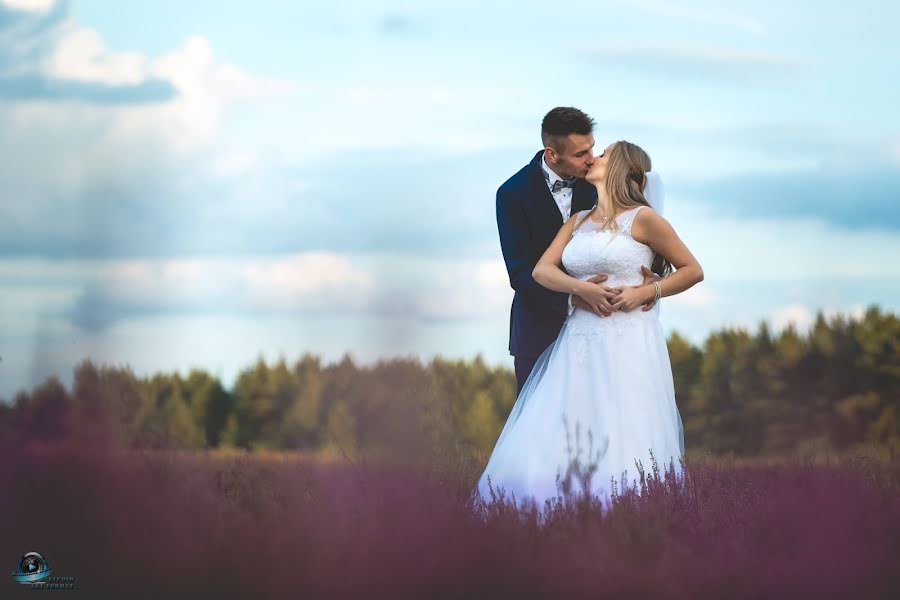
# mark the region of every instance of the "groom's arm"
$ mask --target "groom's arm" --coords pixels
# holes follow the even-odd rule
[[[501,187],[497,193],[496,205],[497,219],[502,251],[509,277],[511,288],[539,302],[544,306],[562,315],[567,313],[566,294],[550,290],[535,282],[531,274],[540,256],[533,256],[530,247],[529,228],[522,205],[517,197]]]

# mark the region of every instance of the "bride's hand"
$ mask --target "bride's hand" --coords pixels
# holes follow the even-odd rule
[[[579,295],[575,294],[572,297],[572,302],[574,307],[590,311],[602,317],[607,317],[611,316],[611,310],[598,310],[593,307]],[[608,279],[608,275],[604,274],[598,274],[587,280],[587,282],[600,284]],[[612,292],[612,289],[604,286],[600,286],[607,292]]]
[[[590,281],[584,281],[577,292],[577,296],[581,297],[591,308],[595,313],[610,313],[616,309],[612,306],[611,301],[618,297],[618,292],[612,289],[606,287]]]
[[[635,308],[644,304],[649,300],[653,300],[655,295],[655,291],[652,285],[641,285],[639,286],[620,286],[614,289],[619,291],[618,295],[612,302],[613,309],[627,312]]]

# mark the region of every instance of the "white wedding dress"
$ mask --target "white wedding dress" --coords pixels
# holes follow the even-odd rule
[[[623,485],[635,487],[639,476],[636,464],[639,460],[646,475],[651,473],[651,449],[661,474],[673,469],[680,482],[683,475],[680,460],[684,453],[682,420],[675,401],[671,366],[657,305],[649,312],[638,308],[603,318],[587,310],[575,309],[565,322],[556,341],[541,355],[519,394],[476,488],[484,501],[491,502],[488,480],[495,493],[503,488],[507,502],[514,494],[516,503],[523,507],[533,499],[541,511],[546,500],[558,497],[557,474],[561,490],[568,478],[574,495],[586,488],[600,499],[605,511],[611,504],[611,478],[615,480],[618,494],[624,492]],[[608,274],[607,286],[642,284],[641,264],[650,267],[653,256],[651,248],[630,238],[631,225],[641,206],[618,215],[619,232],[601,231],[599,225],[589,218],[574,232],[561,257],[568,274],[584,281],[600,273]],[[576,223],[581,221],[589,211],[580,212]],[[565,494],[559,494],[559,501],[566,502]],[[589,483],[584,475],[592,471]]]

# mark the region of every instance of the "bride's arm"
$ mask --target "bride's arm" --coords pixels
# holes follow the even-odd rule
[[[687,290],[704,279],[704,273],[698,261],[679,237],[669,222],[652,209],[639,210],[632,225],[631,233],[634,240],[645,244],[667,259],[677,271],[659,281],[661,297],[671,296]],[[628,294],[625,288],[612,305],[626,311],[635,307],[630,304],[636,301],[638,305],[649,299],[654,297],[655,287],[651,284],[632,288]]]
[[[562,253],[572,236],[577,214],[570,217],[568,221],[564,224],[551,244],[538,261],[532,273],[533,279],[542,286],[555,291],[564,292],[578,295],[588,303],[595,312],[611,312],[612,308],[609,300],[616,297],[614,293],[605,291],[601,285],[587,281],[582,281],[565,273],[562,268]]]

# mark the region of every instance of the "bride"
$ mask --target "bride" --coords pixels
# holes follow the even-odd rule
[[[594,163],[585,178],[599,189],[596,207],[572,215],[535,266],[532,277],[545,288],[579,295],[594,311],[577,308],[571,312],[554,343],[539,358],[519,394],[477,486],[478,495],[487,502],[500,492],[523,508],[533,501],[539,506],[565,500],[573,493],[595,495],[606,510],[610,506],[613,479],[619,491],[636,486],[638,469],[650,466],[652,454],[662,470],[671,470],[680,478],[684,449],[682,421],[675,400],[671,367],[664,334],[658,316],[658,303],[653,310],[636,310],[651,300],[683,292],[704,279],[702,268],[669,223],[648,205],[645,192],[651,159],[639,146],[621,140],[607,147]],[[652,267],[663,279],[642,286],[641,266]],[[587,280],[599,273],[608,273],[607,289]],[[602,316],[601,303],[605,299],[614,309],[609,316]],[[581,457],[586,444],[587,456]]]

